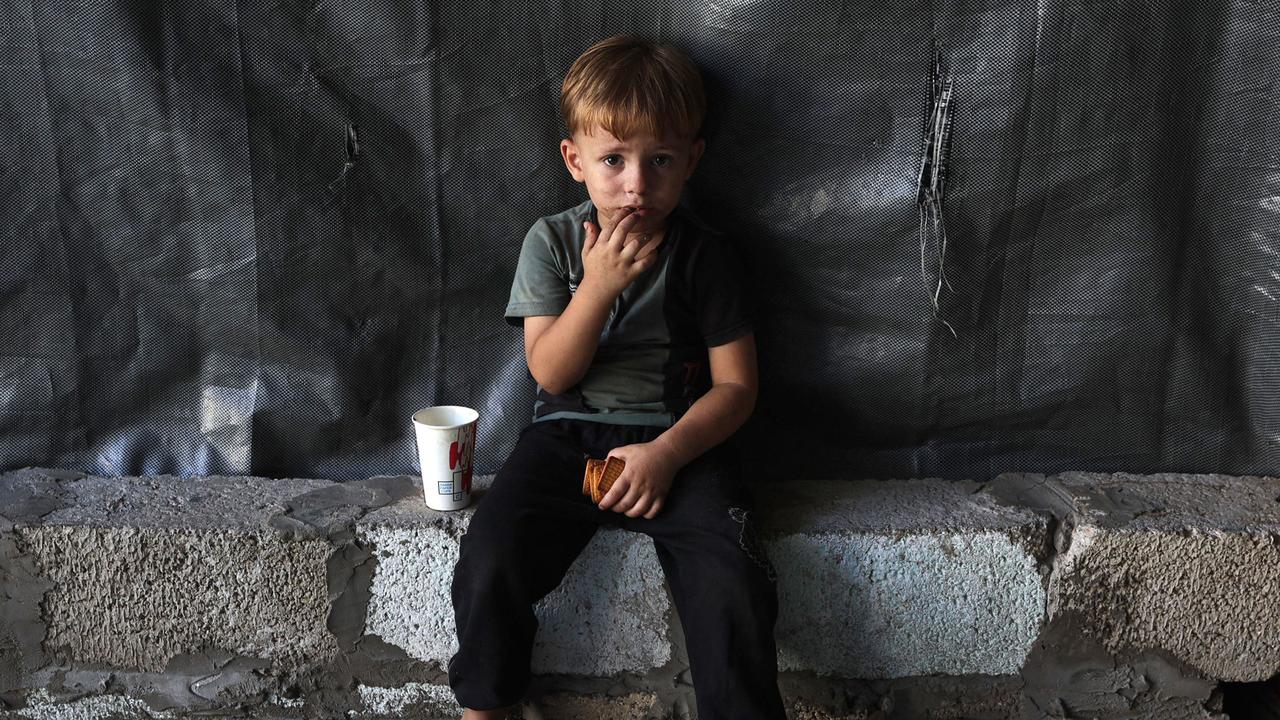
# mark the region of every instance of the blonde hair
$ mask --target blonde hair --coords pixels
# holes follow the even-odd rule
[[[597,42],[579,56],[566,75],[561,89],[561,111],[570,135],[600,127],[616,137],[625,139],[642,133],[660,137],[672,132],[691,139],[697,135],[705,115],[707,103],[700,73],[687,56],[676,48],[647,41],[633,36],[619,35]]]

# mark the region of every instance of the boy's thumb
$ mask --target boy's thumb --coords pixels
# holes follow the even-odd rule
[[[586,232],[586,239],[584,245],[584,249],[588,249],[593,246],[598,236],[599,230],[589,221],[584,221],[583,225]]]

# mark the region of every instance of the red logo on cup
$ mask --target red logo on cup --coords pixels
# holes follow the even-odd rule
[[[450,470],[456,470],[462,464],[461,492],[470,492],[471,488],[472,470],[470,461],[471,455],[473,435],[469,427],[459,428],[457,440],[451,443],[450,450]]]
[[[466,448],[465,440],[461,441],[455,441],[451,443],[450,452],[450,469],[456,469],[459,463],[462,461]]]

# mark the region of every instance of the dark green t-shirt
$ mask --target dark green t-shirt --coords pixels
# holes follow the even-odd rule
[[[685,208],[678,208],[670,217],[657,262],[628,286],[615,302],[588,371],[577,385],[561,395],[552,395],[539,386],[534,408],[534,420],[574,418],[613,423],[670,426],[711,386],[706,349],[736,339],[752,330],[744,305],[738,270],[720,235],[703,224]],[[589,201],[571,209],[536,221],[524,240],[505,315],[508,322],[521,327],[526,316],[560,315],[568,305],[583,276],[581,254],[586,235],[582,225],[587,218],[598,225],[594,205]]]

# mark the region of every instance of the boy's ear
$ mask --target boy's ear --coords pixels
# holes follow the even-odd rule
[[[690,159],[685,180],[691,176],[696,168],[705,148],[705,140],[702,138],[698,138],[691,143],[690,150]]]
[[[581,182],[585,182],[585,177],[582,165],[582,158],[578,149],[572,139],[563,139],[560,145],[561,154],[567,168],[574,180]]]

